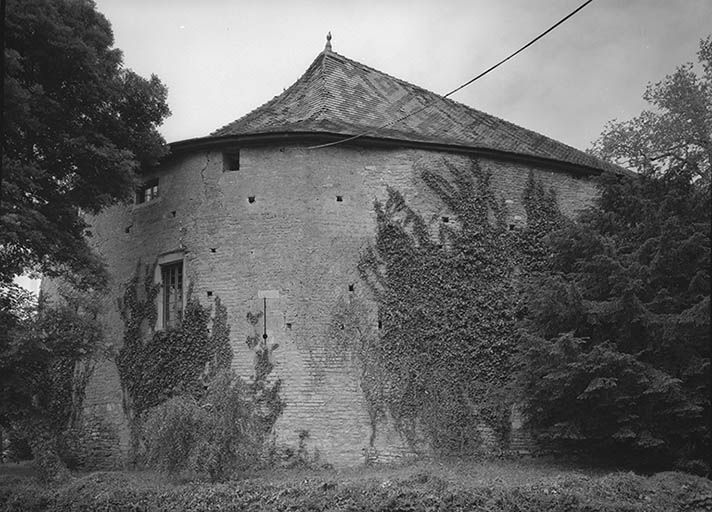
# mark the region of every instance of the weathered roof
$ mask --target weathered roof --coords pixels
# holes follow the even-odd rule
[[[213,132],[212,137],[278,133],[328,133],[348,136],[362,134],[371,137],[454,146],[542,158],[595,169],[621,171],[617,167],[565,144],[449,99],[349,59],[330,50],[328,46],[312,63],[302,77],[281,94],[239,119]],[[434,104],[404,119],[398,120],[430,103]]]

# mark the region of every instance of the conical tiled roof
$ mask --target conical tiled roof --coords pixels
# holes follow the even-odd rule
[[[542,158],[595,169],[621,171],[617,167],[569,146],[539,134],[436,94],[349,59],[330,50],[328,46],[312,63],[302,77],[284,92],[241,118],[213,132],[212,137],[281,133],[325,133],[349,136],[363,134],[372,137],[404,141],[437,144]],[[429,107],[401,120],[399,119],[431,103]]]

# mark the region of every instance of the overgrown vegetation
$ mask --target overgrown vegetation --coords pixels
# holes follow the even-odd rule
[[[397,191],[389,189],[386,204],[376,203],[377,229],[375,245],[362,257],[359,267],[377,302],[382,330],[379,336],[360,336],[361,354],[368,354],[366,373],[376,377],[363,379],[369,386],[366,397],[373,401],[376,415],[385,408],[414,443],[419,429],[424,432],[430,445],[440,454],[465,454],[480,451],[482,427],[494,428],[501,439],[507,436],[509,413],[515,394],[511,388],[514,369],[513,356],[517,348],[516,323],[521,310],[519,276],[545,264],[543,237],[561,221],[553,192],[547,191],[530,175],[523,200],[530,222],[522,229],[510,230],[505,205],[494,197],[486,174],[474,160],[465,170],[445,160],[441,168],[424,172],[422,177],[447,208],[450,222],[440,223],[437,238],[432,235],[423,218],[410,209]]]
[[[484,512],[592,512],[679,512],[708,510],[712,504],[712,484],[709,480],[679,473],[664,473],[648,477],[627,473],[597,475],[560,467],[549,467],[538,462],[510,464],[496,463],[474,465],[466,463],[416,464],[409,467],[363,468],[356,470],[319,472],[300,470],[280,473],[260,474],[249,480],[219,484],[194,483],[185,484],[167,483],[150,474],[110,473],[93,473],[59,488],[42,487],[28,480],[0,478],[0,508],[9,512],[77,511],[82,510],[142,511],[151,512],[181,510],[186,512],[212,510],[277,511],[412,511],[417,512],[462,510]]]
[[[540,437],[566,447],[591,452],[612,459],[664,468],[674,465],[706,475],[710,469],[710,197],[709,182],[712,147],[709,124],[712,117],[712,43],[709,38],[701,43],[700,60],[706,73],[699,79],[688,64],[660,83],[649,87],[645,97],[657,108],[629,122],[611,124],[596,146],[599,155],[630,165],[640,173],[636,177],[604,176],[600,183],[601,195],[594,207],[551,237],[551,271],[539,277],[529,294],[525,341],[527,345],[523,383],[530,421]]]
[[[12,329],[0,335],[0,378],[2,394],[0,398],[0,424],[14,439],[25,439],[29,444],[44,480],[62,480],[68,476],[66,464],[77,463],[76,443],[85,388],[93,367],[93,355],[102,349],[103,337],[100,324],[97,319],[98,311],[96,296],[67,288],[51,303],[41,302],[37,310],[30,295],[26,296],[21,306],[15,306],[15,312],[21,309],[26,312],[20,317],[16,317]]]
[[[125,323],[124,344],[116,358],[125,395],[125,408],[132,425],[133,460],[173,474],[186,470],[208,474],[212,480],[222,480],[235,472],[254,466],[262,459],[266,441],[284,405],[279,397],[280,381],[268,382],[271,366],[268,355],[277,347],[265,347],[265,341],[253,335],[245,341],[256,353],[256,370],[252,382],[246,384],[229,369],[232,359],[226,309],[216,296],[214,315],[189,294],[186,308],[179,327],[155,332],[157,284],[153,283],[154,268],[138,264],[136,273],[126,289],[120,307]],[[260,315],[247,315],[257,323]]]

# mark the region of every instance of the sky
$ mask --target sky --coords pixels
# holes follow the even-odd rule
[[[169,89],[168,102],[173,114],[160,129],[168,142],[204,136],[260,106],[296,81],[324,48],[326,32],[331,31],[334,52],[440,94],[447,93],[511,53],[582,4],[583,0],[196,0],[96,0],[97,8],[112,23],[116,46],[124,51],[124,65],[147,77],[155,73]],[[700,39],[712,33],[712,0],[595,0],[575,16],[521,54],[451,98],[581,149],[588,148],[610,119],[626,120],[638,114],[647,104],[641,99],[647,83],[659,81],[684,62],[695,61]]]

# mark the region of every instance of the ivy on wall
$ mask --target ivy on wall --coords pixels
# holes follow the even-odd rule
[[[440,224],[437,234],[432,234],[423,218],[408,206],[401,193],[389,188],[386,203],[375,202],[377,229],[375,243],[362,256],[358,269],[377,301],[382,328],[378,335],[361,333],[353,335],[355,349],[362,359],[364,391],[372,406],[372,420],[376,420],[387,410],[410,440],[417,442],[416,431],[423,431],[435,451],[445,454],[477,452],[482,446],[482,426],[494,428],[502,441],[507,436],[513,396],[514,355],[517,349],[516,321],[522,316],[522,283],[528,274],[547,266],[544,236],[562,221],[553,191],[547,191],[530,174],[522,199],[529,220],[524,228],[510,229],[506,204],[495,197],[488,176],[473,159],[470,168],[462,169],[445,160],[441,168],[422,172],[422,178],[449,210],[450,222]]]
[[[119,303],[119,309],[125,325],[123,346],[119,351],[116,361],[124,394],[124,407],[132,427],[132,441],[136,450],[138,421],[143,413],[177,395],[190,395],[197,397],[203,393],[207,384],[220,370],[229,368],[232,358],[226,309],[216,296],[215,303],[215,312],[211,323],[211,311],[188,293],[188,301],[179,327],[158,331],[154,330],[157,317],[156,300],[160,285],[153,282],[155,266],[142,266],[140,262]]]

